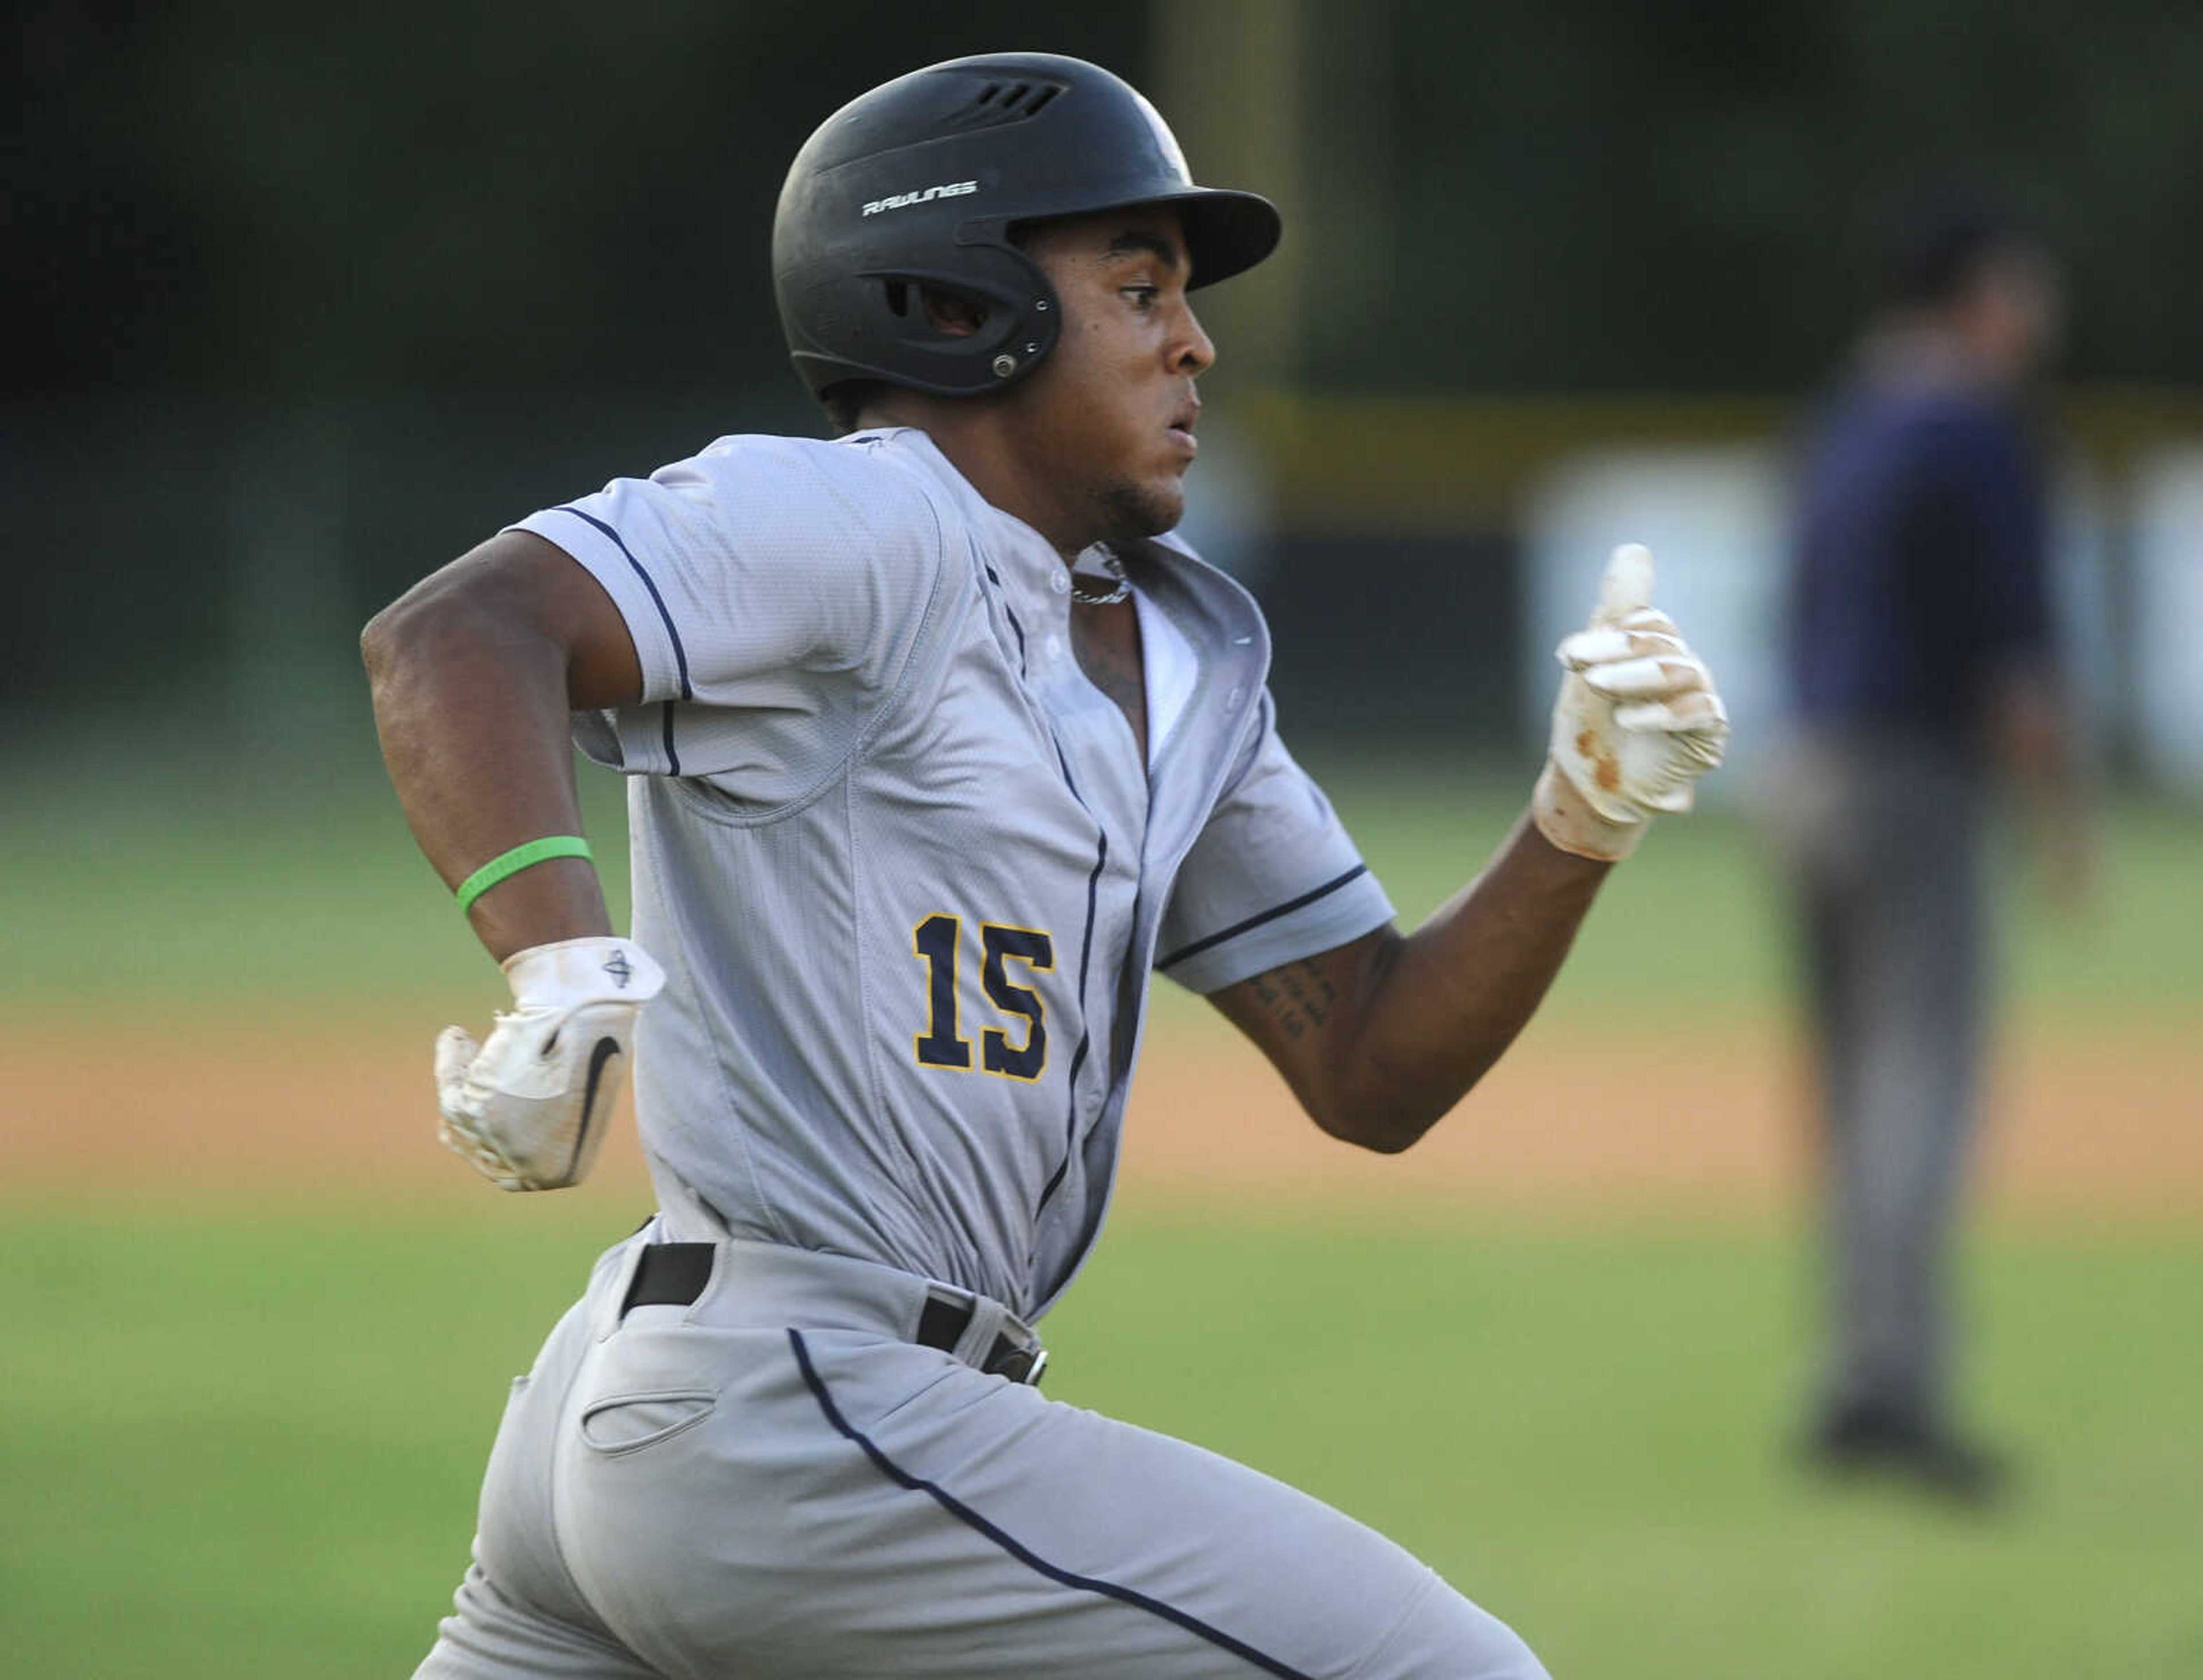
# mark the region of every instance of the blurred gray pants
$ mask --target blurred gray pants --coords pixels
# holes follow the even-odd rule
[[[1934,1425],[1941,1421],[1951,1339],[1946,1255],[1977,1099],[1986,998],[1983,855],[1987,772],[1956,748],[1895,736],[1848,736],[1805,743],[1798,786],[1813,790],[1804,809],[1788,813],[1819,1079],[1822,1181],[1834,1320],[1822,1382],[1830,1414],[1863,1408]]]

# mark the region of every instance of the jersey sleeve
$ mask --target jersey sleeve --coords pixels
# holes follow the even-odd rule
[[[1155,968],[1192,991],[1208,995],[1292,961],[1334,948],[1390,923],[1395,910],[1320,790],[1292,758],[1275,730],[1273,705],[1267,691],[1262,697],[1262,727],[1239,772],[1220,800],[1178,872],[1163,918]]]
[[[691,770],[670,748],[662,707],[719,708],[814,717],[890,683],[939,577],[942,537],[931,503],[907,474],[855,448],[796,439],[745,437],[723,440],[700,455],[529,516],[514,526],[552,541],[592,574],[619,609],[635,644],[644,681],[641,704],[605,714],[624,769],[684,773]],[[610,746],[602,727],[590,727],[583,744]]]

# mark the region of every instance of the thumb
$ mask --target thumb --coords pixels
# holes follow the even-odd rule
[[[1654,579],[1654,566],[1651,553],[1643,544],[1622,544],[1613,550],[1600,583],[1598,601],[1592,617],[1593,625],[1613,625],[1651,605]]]
[[[448,1026],[439,1033],[434,1044],[434,1068],[438,1095],[446,1108],[457,1095],[467,1073],[479,1052],[479,1045],[473,1037],[458,1026]]]

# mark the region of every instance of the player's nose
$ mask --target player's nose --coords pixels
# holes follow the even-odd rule
[[[1200,323],[1190,305],[1182,304],[1180,310],[1182,320],[1181,329],[1173,338],[1170,364],[1173,370],[1198,376],[1212,367],[1216,358],[1215,346]]]

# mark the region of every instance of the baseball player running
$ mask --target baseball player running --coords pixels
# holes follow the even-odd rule
[[[629,1056],[658,1213],[605,1257],[511,1396],[487,1472],[472,1562],[422,1677],[1528,1677],[1545,1671],[1515,1634],[1385,1539],[1296,1491],[1196,1447],[1042,1397],[1037,1322],[1068,1285],[1102,1225],[1151,968],[1206,995],[1274,1062],[1317,1124],[1350,1144],[1406,1149],[1476,1081],[1535,1009],[1608,868],[1720,758],[1727,726],[1708,674],[1649,602],[1650,557],[1618,550],[1590,630],[1570,639],[1551,754],[1525,815],[1474,882],[1410,935],[1273,726],[1266,627],[1249,596],[1172,538],[1213,350],[1188,296],[1262,259],[1280,232],[1267,200],[1195,186],[1168,129],[1137,92],[1090,63],[1023,53],[936,64],[865,94],[818,130],[788,173],[773,231],[778,299],[796,366],[841,434],[835,442],[747,435],[528,518],[414,588],[363,638],[387,764],[416,833],[515,993],[483,1043],[447,1028],[434,1056],[446,1141],[505,1189],[552,1189],[587,1173]],[[635,926],[616,938],[579,829],[568,740],[629,777]]]

